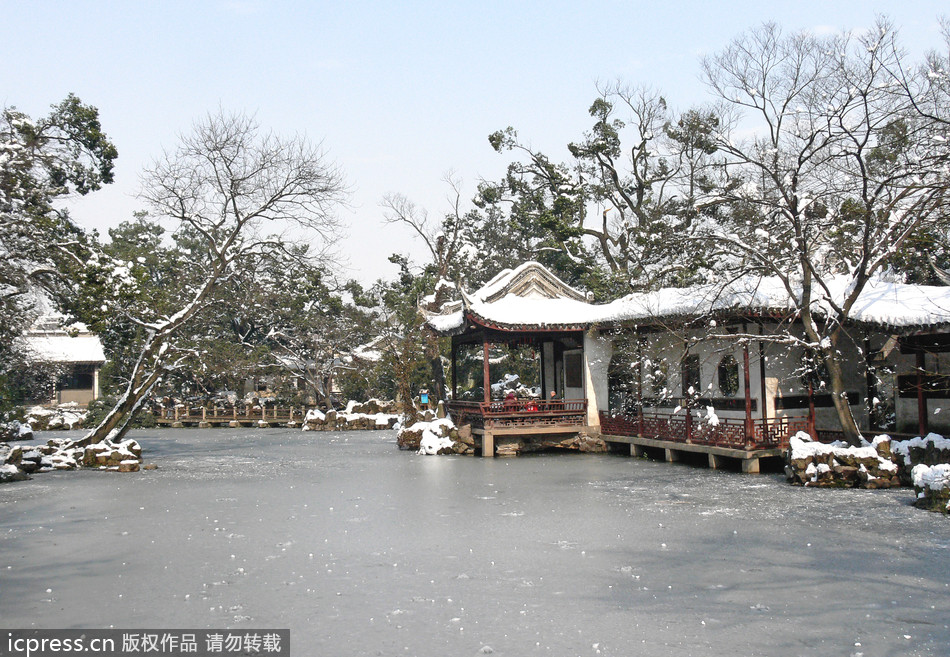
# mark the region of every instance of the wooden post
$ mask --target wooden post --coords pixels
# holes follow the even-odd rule
[[[207,408],[204,406],[202,406],[202,421],[206,421],[206,414]]]
[[[491,399],[490,377],[489,354],[489,342],[488,344],[487,333],[483,338],[483,369],[484,403],[490,403]]]
[[[743,343],[743,367],[744,385],[745,407],[745,425],[744,430],[747,443],[754,441],[754,430],[752,420],[752,411],[750,381],[750,360],[749,355],[748,342]]]
[[[922,348],[918,348],[915,353],[916,359],[916,380],[918,408],[918,430],[921,437],[927,436],[928,430],[927,403],[924,388],[925,354]]]
[[[233,419],[236,420],[237,418],[237,408],[236,403],[233,407]]]
[[[174,420],[177,422],[179,419],[179,411],[177,403],[176,403],[174,407]]]

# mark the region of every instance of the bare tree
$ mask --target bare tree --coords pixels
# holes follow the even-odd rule
[[[262,131],[253,119],[244,115],[218,112],[197,123],[191,135],[183,137],[177,150],[166,154],[144,173],[142,197],[151,207],[153,215],[172,222],[175,232],[188,238],[191,258],[182,278],[191,282],[185,291],[178,311],[170,315],[155,316],[146,305],[125,309],[145,331],[145,338],[125,390],[103,421],[79,442],[83,445],[120,437],[127,431],[131,418],[163,373],[189,354],[175,340],[197,317],[212,305],[225,285],[243,269],[253,268],[274,254],[312,259],[327,258],[328,247],[339,228],[331,210],[344,194],[341,173],[330,163],[321,147],[300,136],[288,140]],[[297,245],[305,240],[322,246],[316,252],[311,248],[292,248],[291,231],[297,231]]]
[[[839,347],[849,337],[848,321],[858,298],[871,279],[886,270],[914,231],[945,225],[948,195],[946,128],[913,108],[923,100],[914,85],[902,84],[892,72],[906,68],[895,30],[883,18],[867,35],[818,38],[807,33],[784,35],[776,25],[765,25],[739,37],[723,51],[704,60],[705,79],[720,103],[718,113],[728,119],[715,139],[719,152],[727,156],[727,169],[733,184],[722,192],[731,210],[726,220],[709,223],[694,239],[717,244],[723,282],[748,272],[778,277],[805,329],[802,346],[818,354],[828,369],[830,390],[847,440],[856,444],[861,436],[847,400]]]
[[[425,209],[419,207],[401,194],[388,194],[381,203],[385,209],[384,220],[390,224],[402,224],[411,229],[427,248],[431,260],[424,266],[430,270],[435,282],[433,292],[420,301],[420,310],[436,311],[452,297],[461,281],[466,245],[470,244],[470,229],[473,219],[462,212],[461,181],[448,172],[443,179],[450,189],[448,200],[450,208],[439,221],[432,221]],[[432,396],[437,400],[445,399],[447,389],[439,337],[425,327],[421,315],[414,319],[424,331],[424,351],[432,372],[433,386]],[[404,378],[410,374],[412,368],[397,366],[397,372],[402,372]],[[412,331],[406,326],[405,335],[411,335]],[[407,387],[401,378],[402,386]],[[401,363],[404,358],[394,362]]]

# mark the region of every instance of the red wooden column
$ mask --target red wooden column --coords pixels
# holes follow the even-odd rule
[[[916,359],[916,379],[918,410],[918,430],[921,437],[926,436],[928,432],[927,404],[924,389],[924,384],[923,377],[925,369],[925,354],[923,350],[919,348],[915,351]]]
[[[637,392],[638,414],[638,435],[642,437],[644,428],[643,415],[643,355],[642,351],[643,343],[641,336],[639,334],[639,328],[636,332],[637,348],[637,357],[638,361],[637,370]]]
[[[747,442],[754,440],[754,430],[752,418],[752,410],[750,380],[750,362],[748,342],[745,342],[743,346],[743,369],[744,383],[745,405],[745,437]]]
[[[491,400],[490,375],[489,356],[489,343],[486,335],[483,339],[483,371],[484,393],[484,402],[488,404]]]
[[[759,346],[760,372],[760,414],[762,422],[762,435],[764,440],[768,438],[769,434],[768,429],[767,395],[766,372],[765,368],[766,362],[764,342],[760,341]]]

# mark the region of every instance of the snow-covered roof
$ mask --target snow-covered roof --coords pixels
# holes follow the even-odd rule
[[[756,277],[748,276],[725,286],[713,285],[688,288],[666,288],[656,292],[632,294],[603,306],[600,322],[624,321],[649,323],[677,318],[687,318],[711,314],[765,314],[794,312],[798,305],[790,296],[788,290],[777,277]],[[950,325],[950,287],[923,286],[889,282],[878,279],[867,283],[849,314],[851,321],[897,329]],[[844,276],[827,280],[827,293],[817,286],[813,287],[812,311],[828,315],[832,303],[841,305],[849,290],[850,280]],[[800,288],[793,288],[794,293],[800,297]]]
[[[98,336],[90,332],[86,325],[78,322],[67,326],[63,325],[65,317],[57,313],[47,313],[39,317],[28,332],[22,336],[26,348],[34,359],[46,362],[84,364],[102,364],[106,360],[102,343]]]
[[[101,364],[106,360],[102,344],[98,336],[89,333],[72,336],[64,331],[53,332],[31,333],[24,337],[28,348],[36,359],[44,362]]]
[[[521,298],[560,299],[571,299],[585,302],[586,294],[566,284],[541,264],[533,261],[529,261],[512,270],[506,269],[471,295],[472,299],[485,303],[491,303],[509,295],[514,295]]]
[[[438,332],[448,334],[463,330],[467,316],[478,324],[506,330],[533,329],[584,329],[593,325],[609,326],[623,323],[647,325],[714,314],[735,315],[793,313],[797,307],[780,279],[749,276],[726,285],[714,285],[685,288],[668,288],[646,293],[635,293],[606,304],[596,305],[574,298],[526,297],[511,293],[498,297],[497,293],[485,295],[482,290],[465,299],[465,306],[448,314],[429,317],[428,322]],[[875,280],[867,284],[850,313],[851,321],[899,330],[930,328],[950,325],[950,287],[920,286]],[[822,297],[820,288],[814,289],[813,311],[824,314],[830,309],[830,301],[840,303],[848,291],[848,279],[834,278],[828,282],[828,295]]]

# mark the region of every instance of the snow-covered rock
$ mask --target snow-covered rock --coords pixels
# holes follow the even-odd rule
[[[790,438],[785,470],[789,482],[806,486],[876,488],[889,488],[899,486],[898,466],[891,458],[890,439],[886,436],[879,436],[871,443],[856,447],[840,441],[829,444],[815,441],[806,432],[800,432]]]
[[[26,411],[26,421],[34,431],[57,430],[73,430],[82,428],[83,423],[88,415],[87,411],[75,403],[68,403],[52,408],[40,406],[33,406]]]
[[[83,467],[126,472],[139,471],[143,451],[138,442],[132,439],[118,442],[108,440],[88,446],[76,446],[69,440],[51,439],[44,445],[40,445],[25,449],[19,446],[15,447],[0,443],[0,463],[7,473],[0,481],[27,479],[29,474],[57,470],[75,470]],[[14,477],[12,473],[14,469],[21,473],[23,477]]]
[[[6,441],[29,440],[33,440],[33,429],[30,423],[23,423],[17,420],[13,420],[5,423],[0,423],[0,440]]]
[[[29,475],[24,472],[14,465],[8,464],[2,464],[0,467],[0,483],[3,483],[15,481],[20,481],[30,479]]]
[[[933,466],[922,464],[915,465],[912,470],[913,483],[916,494],[915,506],[926,509],[941,512],[945,514],[950,514],[950,463],[941,463]]]
[[[397,444],[401,450],[413,450],[420,454],[430,455],[445,454],[474,454],[473,440],[463,441],[458,430],[450,418],[442,418],[429,421],[419,421],[410,426],[401,428],[397,435]]]
[[[916,437],[909,440],[891,442],[893,454],[900,456],[902,463],[906,468],[908,472],[917,464],[934,465],[941,463],[950,463],[950,440],[933,432],[924,437]]]
[[[395,411],[395,402],[384,402],[376,399],[372,399],[362,404],[351,400],[344,411],[331,411],[324,413],[317,409],[307,411],[302,426],[303,431],[316,431],[325,430],[329,431],[346,430],[377,430],[394,428],[398,420],[398,416]]]

